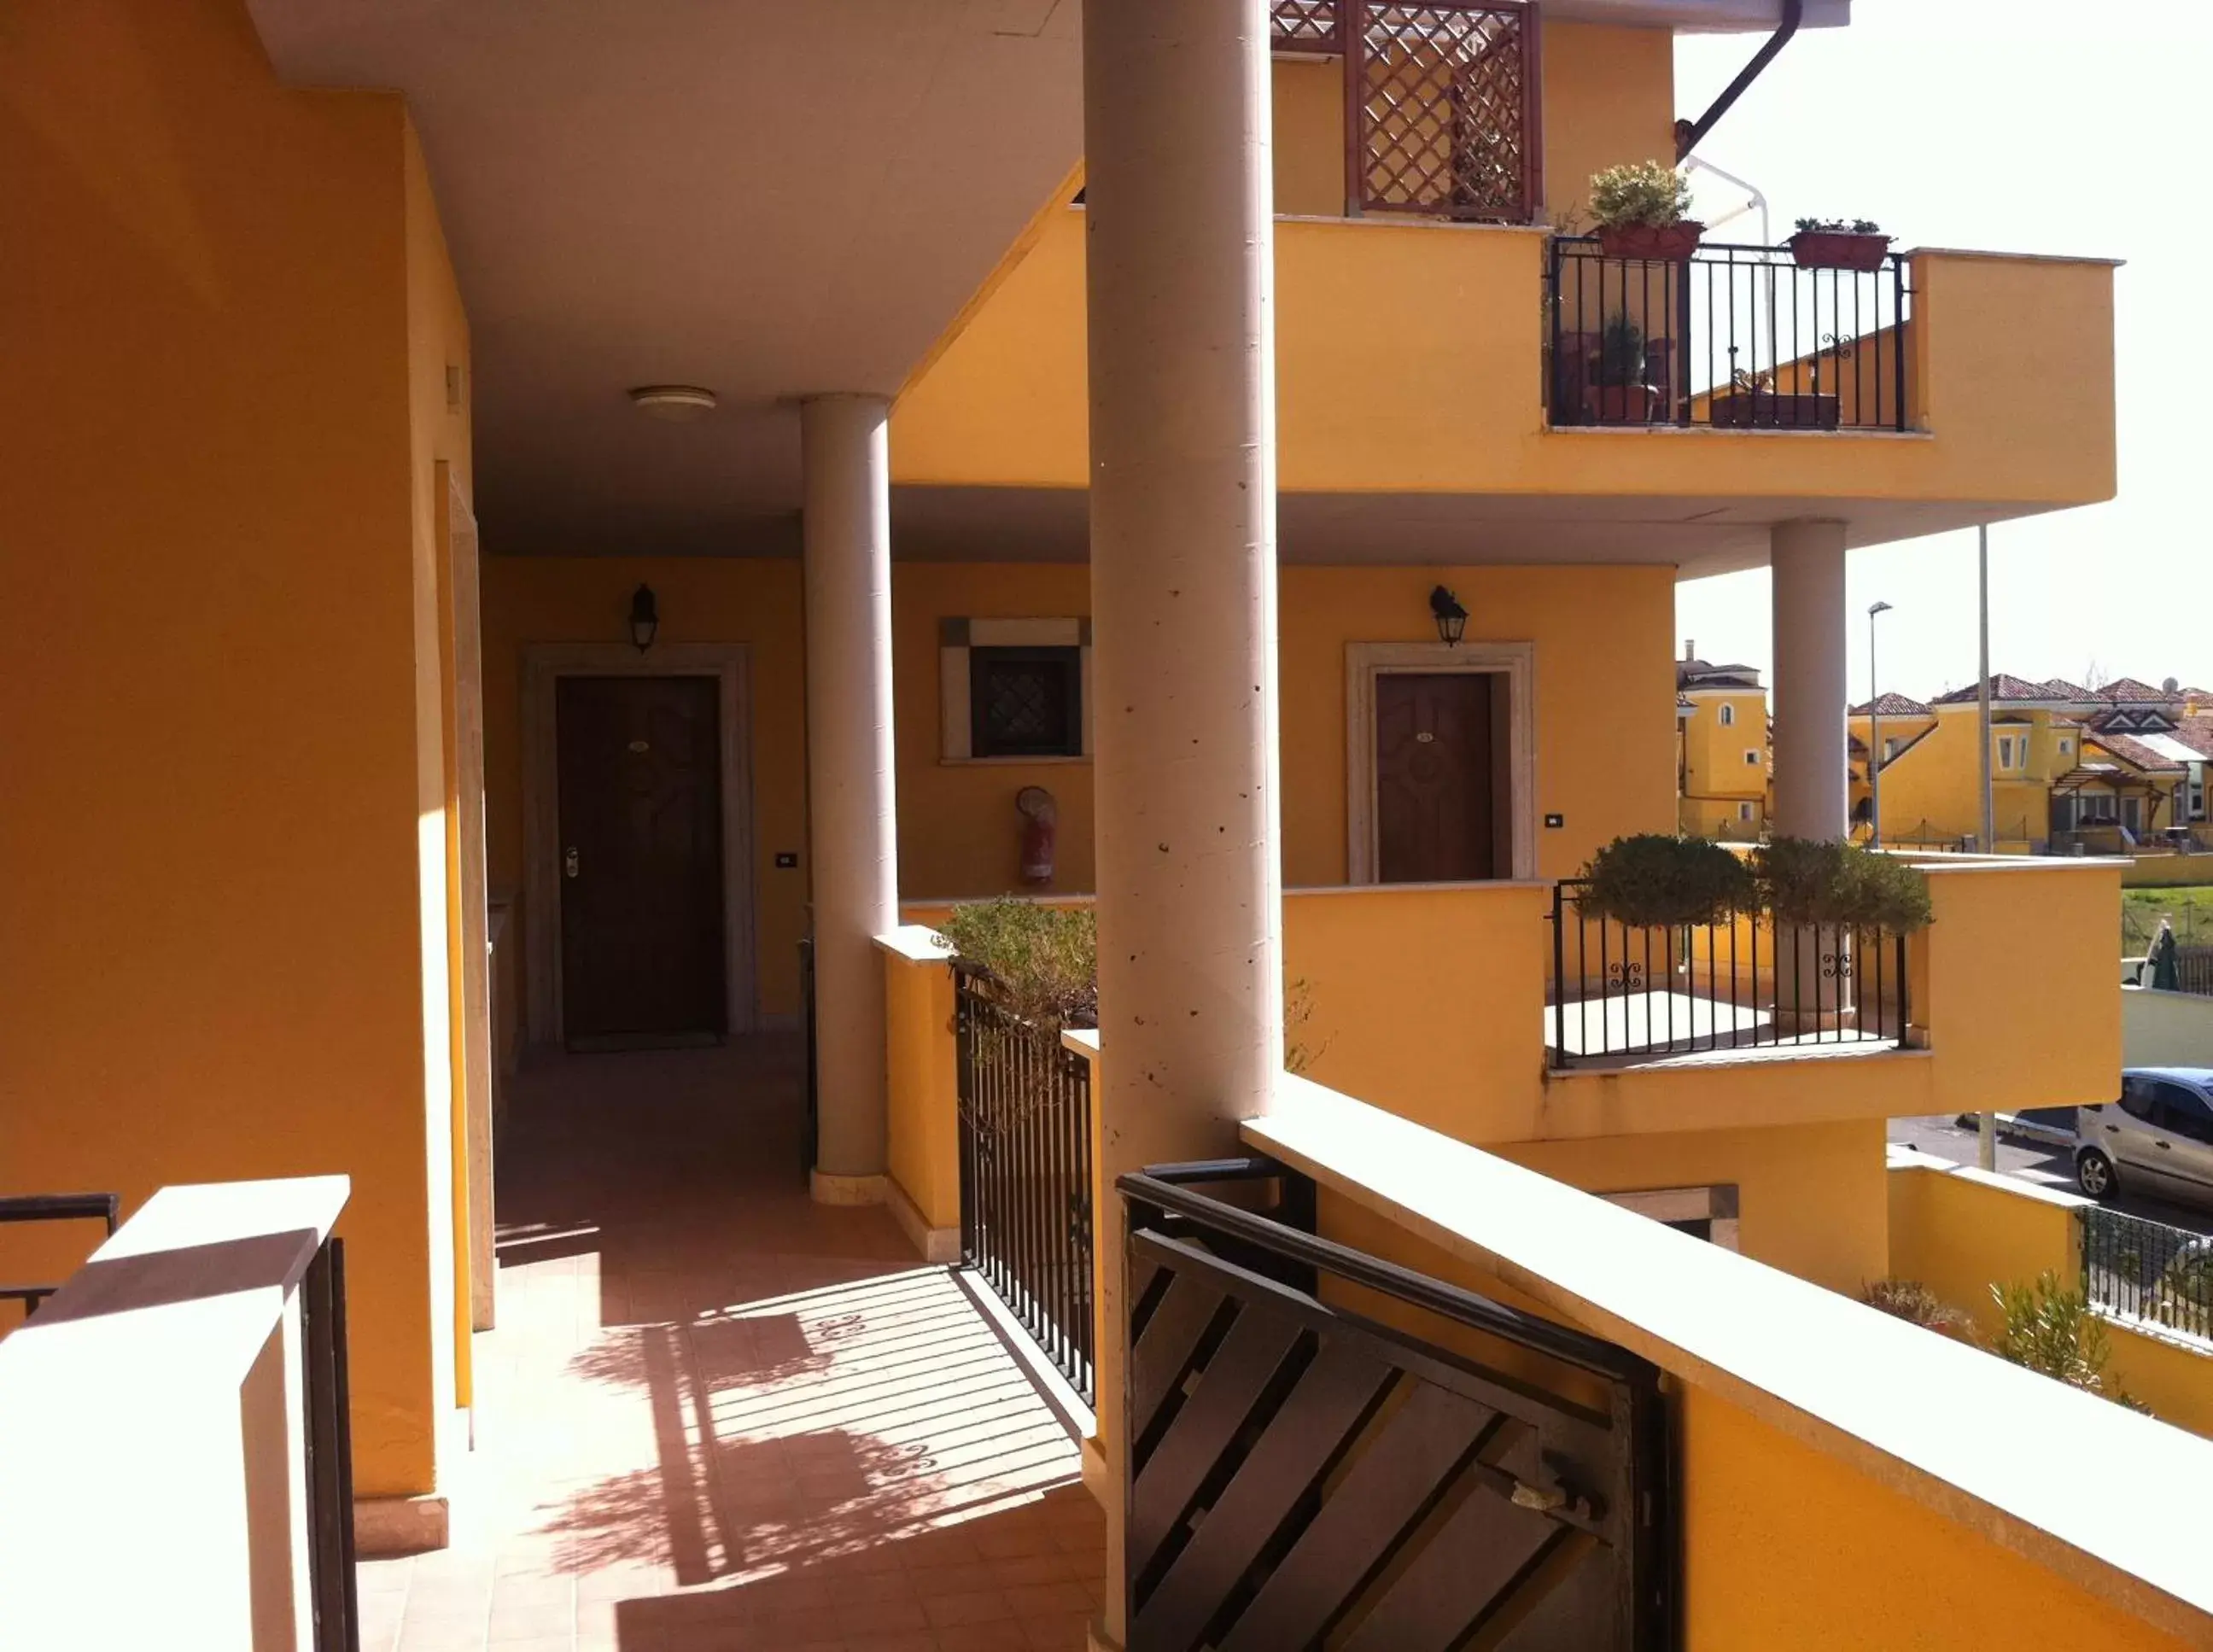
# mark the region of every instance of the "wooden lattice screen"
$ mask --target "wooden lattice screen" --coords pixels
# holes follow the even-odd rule
[[[1539,31],[1534,8],[1525,4],[1414,5],[1366,2],[1359,4],[1348,64],[1349,197],[1364,210],[1418,213],[1473,221],[1528,222],[1541,199]]]
[[[1540,21],[1535,0],[1491,0],[1491,3],[1393,4],[1385,0],[1271,0],[1273,47],[1278,52],[1344,58],[1348,209],[1512,223],[1530,223],[1542,209]]]
[[[1297,53],[1334,54],[1342,52],[1341,0],[1271,0],[1272,43],[1276,51]]]

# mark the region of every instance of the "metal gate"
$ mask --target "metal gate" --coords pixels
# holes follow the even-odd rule
[[[955,977],[962,1258],[1005,1303],[1087,1405],[1094,1405],[1090,1082],[1088,1061],[1063,1047],[1057,1032],[1029,1023],[992,998],[987,978],[960,969]]]
[[[1446,1652],[1470,1643],[1530,1652],[1660,1652],[1676,1644],[1674,1474],[1667,1415],[1654,1367],[1625,1350],[1192,1191],[1194,1184],[1272,1178],[1311,1204],[1311,1191],[1284,1167],[1260,1159],[1160,1167],[1119,1180],[1129,1211],[1130,1356],[1125,1387],[1127,1643],[1131,1652],[1284,1652],[1326,1645],[1350,1652]],[[1442,1338],[1426,1341],[1343,1306],[1350,1299]]]

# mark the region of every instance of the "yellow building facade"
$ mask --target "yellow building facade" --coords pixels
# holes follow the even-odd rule
[[[1716,665],[1693,658],[1689,644],[1676,668],[1680,752],[1678,788],[1680,829],[1686,834],[1752,843],[1765,834],[1770,775],[1767,701],[1756,669],[1744,666]]]
[[[27,11],[0,35],[0,321],[8,555],[40,621],[0,730],[24,808],[6,810],[0,1193],[113,1187],[127,1213],[174,1183],[347,1175],[353,1486],[369,1529],[436,1547],[468,1446],[474,1338],[497,1325],[494,1076],[509,1046],[549,1064],[689,1044],[812,1052],[812,1197],[900,1208],[929,1254],[960,1221],[942,960],[901,923],[1003,893],[1099,905],[1102,948],[1098,1209],[1119,1168],[1229,1149],[1278,1093],[1285,982],[1304,984],[1314,1078],[1463,1151],[1713,1238],[1780,1291],[1850,1292],[1888,1271],[1886,1117],[2101,1099],[2120,1058],[2109,984],[2112,866],[1924,859],[1940,921],[1919,935],[1828,938],[1832,1000],[1785,1027],[1791,931],[1755,914],[1696,939],[1613,930],[1579,913],[1577,875],[1604,844],[1632,833],[1842,837],[1848,826],[1842,576],[1849,548],[2102,500],[2114,490],[2110,263],[1913,249],[1884,264],[1858,355],[1759,335],[1756,386],[1733,379],[1698,305],[1748,302],[1736,272],[1835,290],[1773,247],[1649,265],[1572,231],[1597,169],[1676,151],[1675,32],[1782,21],[1728,2],[1515,8],[1515,124],[1430,150],[1374,113],[1391,88],[1477,119],[1468,76],[1497,70],[1487,7],[1439,47],[1387,7],[1302,35],[1295,7],[1176,24],[1273,119],[1264,174],[1253,131],[1175,91],[1137,24],[1094,10],[1088,107],[1070,17],[849,4],[780,16],[771,52],[727,18],[397,17],[248,0],[88,0]],[[1748,1447],[1729,1386],[1690,1404],[1709,1603],[1747,1542],[1717,1506],[1796,1472],[1801,1451],[1855,1489],[1869,1471],[1832,1436]],[[1775,692],[1672,658],[1675,583],[1764,563],[1777,572]],[[542,91],[828,54],[850,66],[850,122],[818,121],[792,84],[674,99],[683,137]],[[809,181],[678,159],[767,153],[753,94],[820,139]],[[1951,809],[1913,776],[1960,719],[1943,706],[1883,771],[1884,821]],[[1894,1475],[1854,1504],[1905,1496],[1949,1545],[1989,1546],[1969,1508]],[[2095,737],[2027,706],[2022,764],[2089,765]],[[1629,1333],[1518,1266],[1498,1286],[1594,1336]],[[1164,182],[1132,133],[1188,120]],[[2045,1015],[1999,968],[2034,954]],[[58,1277],[83,1249],[58,1241],[23,1264]]]

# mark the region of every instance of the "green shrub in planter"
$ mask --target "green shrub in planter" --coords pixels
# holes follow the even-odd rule
[[[1753,867],[1760,903],[1778,925],[1862,927],[1909,934],[1926,927],[1932,915],[1927,880],[1919,869],[1899,858],[1838,842],[1778,837],[1755,850]]]
[[[1711,840],[1653,833],[1619,838],[1600,849],[1582,870],[1587,887],[1580,900],[1583,911],[1635,928],[1667,928],[1716,923],[1749,906],[1754,892],[1750,871],[1741,857]]]
[[[1016,1015],[1046,1032],[1097,1024],[1097,946],[1094,913],[1088,908],[1057,908],[1010,897],[954,906],[938,930],[960,962],[991,976],[998,999]]]

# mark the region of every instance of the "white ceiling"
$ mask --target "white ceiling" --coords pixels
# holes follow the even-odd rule
[[[488,552],[733,552],[788,545],[799,495],[796,397],[813,392],[895,391],[1080,156],[1079,16],[1075,0],[247,0],[277,73],[292,85],[396,88],[405,94],[426,154],[473,335],[478,509]],[[625,399],[630,387],[668,381],[712,387],[722,406],[698,424],[670,426],[640,416]]]
[[[814,392],[896,391],[1081,155],[1078,0],[247,0],[275,67],[288,84],[394,88],[406,95],[427,158],[473,336],[477,509],[490,552],[789,554],[800,497],[795,398]],[[1552,0],[1549,15],[1693,28],[1771,28],[1782,0]],[[708,386],[722,405],[699,423],[674,426],[643,418],[626,401],[629,387],[661,381]],[[1808,0],[1808,22],[1842,22],[1850,0]]]

